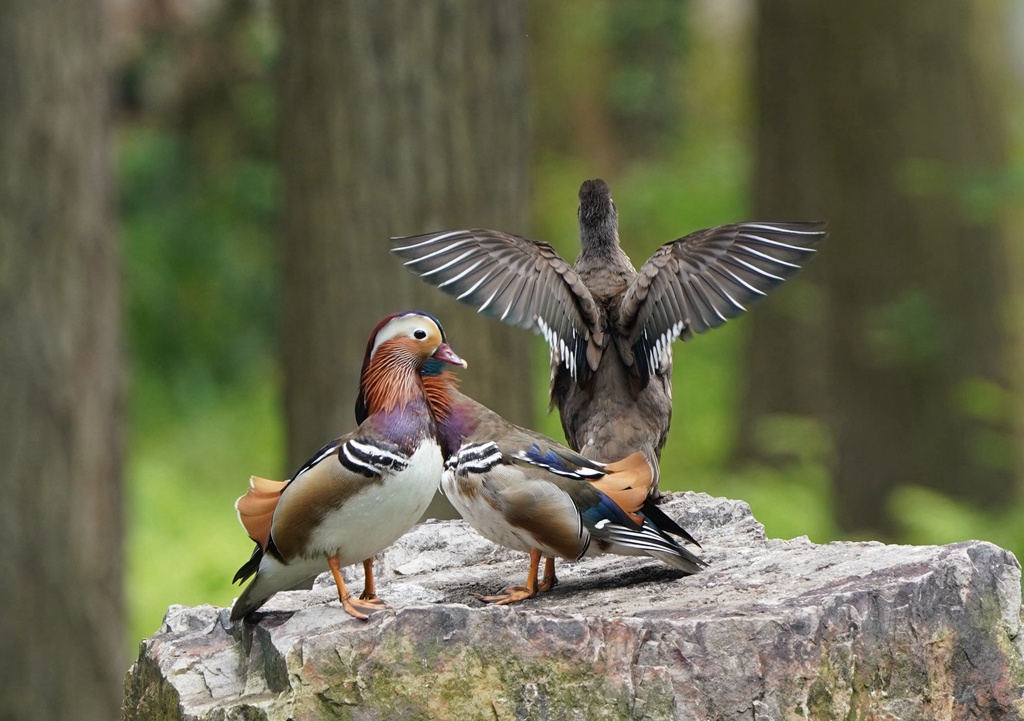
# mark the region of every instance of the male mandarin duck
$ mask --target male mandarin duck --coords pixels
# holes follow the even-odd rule
[[[425,361],[466,366],[447,343],[440,324],[429,315],[407,311],[387,317],[374,329],[367,347],[358,396],[365,411],[356,430],[325,445],[287,483],[252,478],[250,491],[236,502],[239,520],[257,545],[249,561],[241,567],[233,580],[245,580],[256,574],[231,609],[232,622],[250,615],[278,591],[286,590],[323,570],[325,558],[333,575],[343,608],[355,618],[366,619],[366,614],[384,606],[375,593],[372,571],[373,556],[393,543],[419,519],[436,491],[444,460],[437,437],[437,424],[448,414],[451,398],[440,388],[427,393],[421,374]],[[353,600],[341,576],[341,567],[362,561],[367,575],[361,598]]]
[[[503,546],[529,553],[531,559],[526,585],[509,587],[497,595],[483,597],[484,601],[505,604],[528,598],[555,585],[554,556],[573,560],[602,553],[651,556],[687,573],[695,573],[707,564],[671,538],[670,533],[699,546],[689,534],[653,504],[649,494],[653,480],[653,468],[639,451],[616,463],[605,464],[592,461],[545,436],[513,424],[455,389],[455,377],[434,360],[427,360],[422,373],[428,395],[435,394],[450,398],[450,410],[438,424],[439,439],[446,460],[440,489],[468,523],[483,536]],[[542,582],[538,582],[540,556],[548,556]]]
[[[748,305],[798,271],[826,235],[824,224],[816,222],[730,224],[699,231],[661,246],[637,272],[619,245],[617,211],[606,182],[600,179],[584,181],[579,192],[580,253],[572,267],[547,244],[487,229],[455,230],[393,239],[395,252],[411,271],[484,314],[542,334],[551,348],[551,404],[558,407],[568,444],[588,458],[608,461],[640,449],[655,469],[655,496],[659,461],[671,420],[671,343],[677,338],[688,339],[744,312]]]

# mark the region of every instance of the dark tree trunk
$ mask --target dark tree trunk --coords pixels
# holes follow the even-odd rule
[[[9,0],[0,5],[0,399],[0,456],[5,466],[0,478],[0,635],[4,650],[0,663],[0,718],[23,721],[64,719],[109,721],[119,714],[124,663],[123,650],[119,285],[117,245],[113,231],[110,120],[102,3],[96,0]]]
[[[282,248],[282,335],[289,463],[294,468],[322,443],[353,426],[353,405],[366,341],[373,326],[386,314],[415,307],[440,317],[453,348],[471,364],[463,375],[465,391],[511,419],[529,424],[535,400],[531,391],[532,337],[472,312],[408,274],[388,252],[388,237],[446,228],[483,226],[525,234],[528,173],[523,10],[521,2],[467,4],[453,0],[388,0],[384,2],[279,3],[282,46],[279,76],[279,149],[283,175]]]
[[[1006,164],[1006,131],[1000,91],[1004,64],[999,6],[991,3],[850,1],[823,3],[784,0],[760,4],[757,43],[758,158],[755,185],[757,216],[766,218],[823,217],[829,221],[831,236],[807,277],[819,286],[805,324],[795,322],[784,303],[769,303],[755,313],[750,353],[752,383],[745,402],[747,439],[760,416],[780,412],[820,412],[833,430],[837,450],[836,505],[840,525],[846,530],[892,530],[885,508],[889,492],[899,484],[919,484],[991,507],[1007,501],[1015,488],[1008,381],[1007,277],[996,188]]]

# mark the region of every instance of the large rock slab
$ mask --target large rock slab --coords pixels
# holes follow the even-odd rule
[[[925,547],[767,539],[745,503],[689,493],[673,495],[664,508],[702,541],[711,569],[688,578],[652,559],[609,557],[559,564],[560,584],[552,591],[512,607],[487,607],[475,597],[524,580],[528,559],[482,540],[459,520],[421,524],[382,555],[377,591],[393,607],[362,623],[343,613],[332,584],[324,577],[311,590],[278,594],[255,624],[229,624],[226,609],[171,607],[160,630],[141,644],[139,658],[126,676],[125,721],[173,719],[229,720],[556,719],[1024,719],[1024,639],[1021,635],[1020,566],[1010,552],[980,541]]]

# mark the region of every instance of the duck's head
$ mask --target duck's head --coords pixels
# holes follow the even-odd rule
[[[367,400],[368,385],[372,383],[379,389],[385,382],[386,375],[393,372],[418,374],[437,373],[444,363],[467,367],[467,362],[457,355],[448,344],[441,324],[433,315],[419,311],[405,311],[387,316],[374,329],[368,341],[360,376],[360,392],[356,401],[355,414],[358,423],[364,421],[369,411]]]
[[[363,373],[375,357],[381,353],[405,359],[418,369],[430,359],[467,368],[467,363],[456,354],[448,344],[441,324],[433,315],[419,311],[405,311],[385,317],[374,329],[369,339],[363,365]]]

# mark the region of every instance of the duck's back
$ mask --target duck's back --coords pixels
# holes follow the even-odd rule
[[[621,341],[618,314],[622,296],[636,272],[625,253],[615,246],[598,255],[583,253],[577,259],[574,268],[593,296],[601,310],[607,341],[597,369],[580,383],[572,377],[564,364],[554,370],[551,393],[552,401],[559,409],[563,429],[570,446],[589,458],[607,462],[619,459],[641,449],[651,460],[657,460],[665,443],[671,417],[670,362],[666,363],[661,372],[652,375],[648,383],[642,387],[623,361],[619,351]]]

